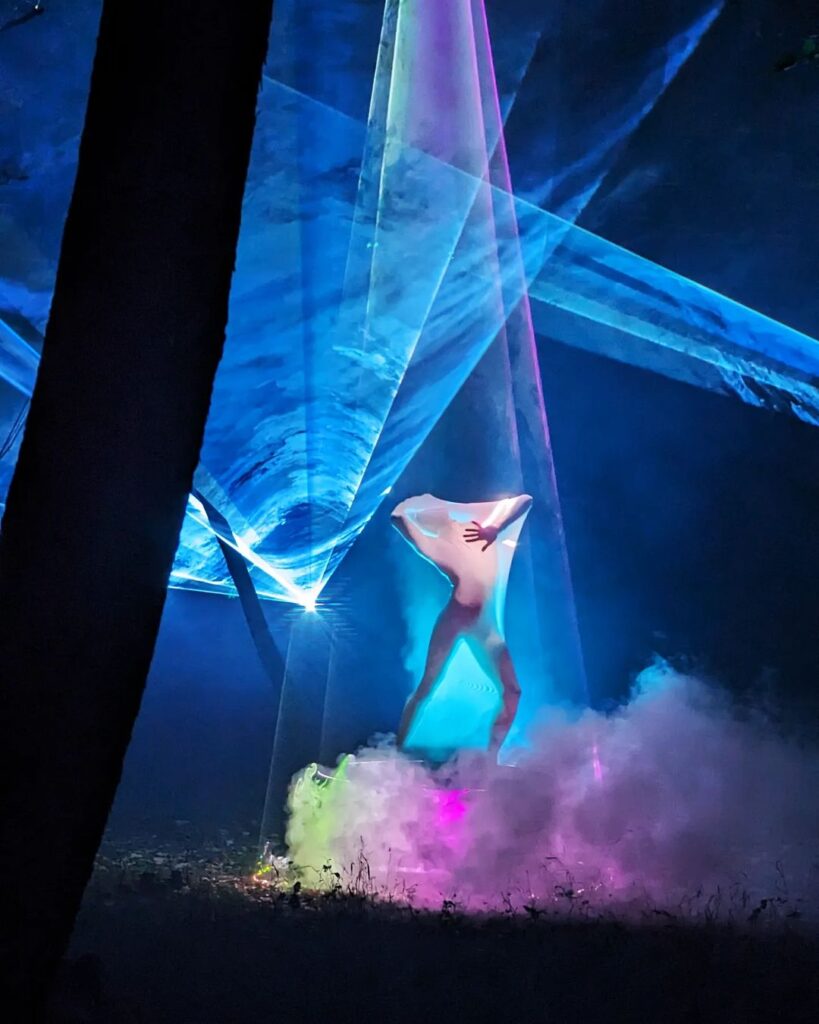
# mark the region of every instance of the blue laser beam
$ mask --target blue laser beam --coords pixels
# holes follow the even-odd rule
[[[265,83],[247,190],[224,362],[219,373],[201,461],[218,494],[213,497],[249,554],[252,574],[266,597],[295,601],[323,586],[499,330],[512,303],[528,291],[537,330],[560,340],[734,394],[753,404],[777,403],[808,422],[819,423],[817,342],[543,211],[536,204],[491,187],[477,169],[442,148],[429,152],[410,134],[389,137],[380,119],[392,64],[385,59],[374,86],[369,141],[364,124],[269,78]],[[212,533],[191,514],[183,530],[173,583],[230,589]],[[20,395],[31,394],[38,355],[9,324],[0,323],[0,376]],[[669,43],[645,97],[668,83],[716,16],[718,5]],[[613,135],[582,164],[558,170],[563,183],[592,174],[640,119],[613,117]],[[400,129],[408,97],[391,96],[386,122]],[[494,231],[470,216],[480,207],[493,209]],[[652,105],[637,96],[634,101],[643,118]],[[74,168],[70,159],[59,171],[68,180]],[[281,140],[303,140],[282,151]],[[494,149],[484,124],[483,145]],[[44,317],[48,292],[37,307]],[[504,303],[490,298],[500,288]]]

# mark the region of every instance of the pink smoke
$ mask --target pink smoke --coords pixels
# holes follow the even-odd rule
[[[350,878],[365,859],[373,891],[432,907],[452,898],[470,909],[539,907],[576,913],[668,911],[743,919],[763,898],[774,911],[819,916],[819,753],[778,734],[761,718],[740,714],[721,691],[657,665],[641,675],[629,705],[609,717],[589,711],[574,719],[556,714],[543,724],[515,767],[493,765],[477,755],[465,755],[436,773],[386,747],[363,750],[348,760],[343,778],[320,786],[309,769],[296,780],[290,794],[289,853],[308,884],[317,884],[325,863]]]

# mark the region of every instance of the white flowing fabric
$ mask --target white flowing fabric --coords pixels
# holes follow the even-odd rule
[[[453,582],[454,590],[453,597],[458,603],[482,609],[481,619],[503,636],[503,612],[507,585],[515,550],[528,510],[515,517],[515,513],[532,499],[527,495],[505,498],[491,502],[461,503],[445,501],[428,494],[408,499],[397,506],[392,517],[403,519],[407,529],[407,538],[417,551]],[[475,523],[485,527],[498,527],[511,518],[515,519],[503,528],[494,542],[484,551],[484,542],[466,543],[464,531]]]

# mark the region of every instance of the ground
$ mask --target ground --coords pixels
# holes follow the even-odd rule
[[[60,976],[50,1024],[251,1024],[362,1021],[397,1022],[459,1021],[563,1024],[630,1021],[647,1024],[762,1024],[819,1020],[819,937],[797,922],[750,914],[747,921],[731,927],[704,921],[695,924],[664,914],[647,914],[639,925],[533,910],[525,917],[507,915],[468,919],[448,902],[435,914],[374,902],[363,887],[321,895],[252,881],[256,847],[249,833],[232,840],[225,834],[187,851],[164,844],[104,847]]]

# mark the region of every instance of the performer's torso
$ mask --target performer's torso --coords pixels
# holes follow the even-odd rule
[[[464,533],[474,522],[488,527],[504,521],[513,499],[474,503],[454,503],[426,495],[408,502],[412,517],[423,534],[422,544],[415,544],[419,551],[451,579],[454,587],[454,598],[460,603],[480,610],[481,615],[490,617],[500,627],[502,607],[514,552],[525,518],[521,516],[502,531],[484,551],[485,540],[467,543]]]

